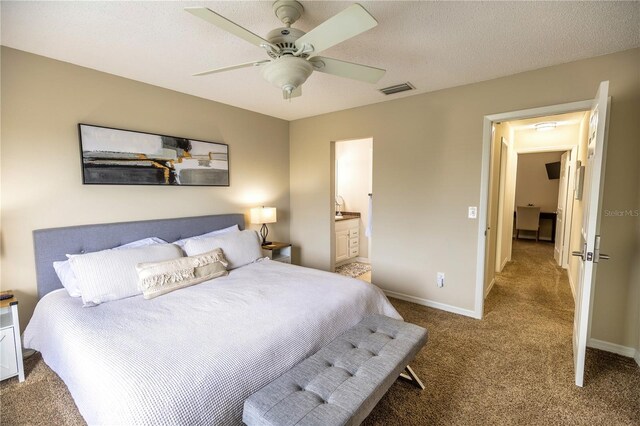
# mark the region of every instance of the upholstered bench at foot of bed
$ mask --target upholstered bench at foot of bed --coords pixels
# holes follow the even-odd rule
[[[396,379],[427,341],[427,329],[380,315],[376,315],[367,318],[341,335],[319,351],[249,397],[244,404],[243,420],[248,426],[267,425],[315,425],[319,426],[340,425],[358,425],[365,419]],[[414,375],[414,379],[421,386],[419,380]]]

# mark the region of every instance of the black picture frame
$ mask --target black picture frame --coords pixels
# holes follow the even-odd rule
[[[227,144],[131,130],[89,124],[78,123],[83,185],[154,185],[177,186],[230,186],[229,165],[229,148]]]

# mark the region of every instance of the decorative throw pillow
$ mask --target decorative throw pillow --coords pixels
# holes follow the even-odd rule
[[[74,256],[69,259],[71,267],[79,282],[84,306],[94,306],[104,302],[112,301],[136,295],[141,293],[138,284],[137,264],[147,262],[156,262],[179,258],[183,256],[182,251],[179,247],[171,244],[154,244],[148,246],[136,248],[116,250],[109,250]]]
[[[216,249],[203,254],[160,262],[138,264],[136,268],[139,276],[139,285],[145,299],[150,299],[184,287],[190,286],[228,274],[226,268],[228,264],[221,249]]]
[[[57,275],[63,286],[67,291],[71,297],[81,297],[80,286],[77,278],[74,273],[68,260],[64,261],[59,261],[53,262],[53,266]],[[135,241],[109,249],[107,250],[117,250],[129,248],[141,247],[154,244],[167,244],[167,242],[157,237],[151,237]],[[69,258],[76,256],[75,254],[67,254],[68,259]]]
[[[225,257],[229,264],[228,269],[231,270],[246,265],[255,261],[263,256],[260,243],[260,239],[256,231],[250,230],[240,231],[209,238],[188,241],[184,248],[187,255],[191,256],[207,252],[217,248],[221,248]]]
[[[213,231],[203,234],[178,240],[172,243],[179,246],[184,249],[184,247],[188,241],[211,237],[220,235],[232,232],[236,232],[240,231],[239,227],[237,224],[230,227],[218,230]]]

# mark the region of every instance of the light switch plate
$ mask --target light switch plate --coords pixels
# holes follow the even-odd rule
[[[474,206],[470,206],[468,209],[468,218],[472,219],[476,219],[477,217],[477,207]]]

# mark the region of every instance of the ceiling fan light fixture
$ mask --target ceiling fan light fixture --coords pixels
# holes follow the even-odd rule
[[[194,75],[201,76],[253,66],[261,66],[263,76],[267,81],[281,89],[285,99],[302,96],[301,87],[314,70],[327,74],[373,84],[377,83],[385,75],[385,70],[369,66],[325,57],[315,56],[320,52],[369,30],[378,24],[374,17],[360,4],[353,4],[306,33],[290,26],[303,15],[304,7],[296,0],[276,0],[272,5],[275,15],[284,23],[285,27],[277,28],[269,32],[266,39],[256,34],[206,7],[189,7],[184,9],[195,16],[214,25],[227,32],[265,50],[270,60],[255,61],[206,71]]]
[[[305,82],[313,71],[313,65],[308,61],[299,57],[289,56],[283,56],[269,63],[263,67],[262,75],[266,80],[282,90],[286,100],[290,97],[291,93]]]

